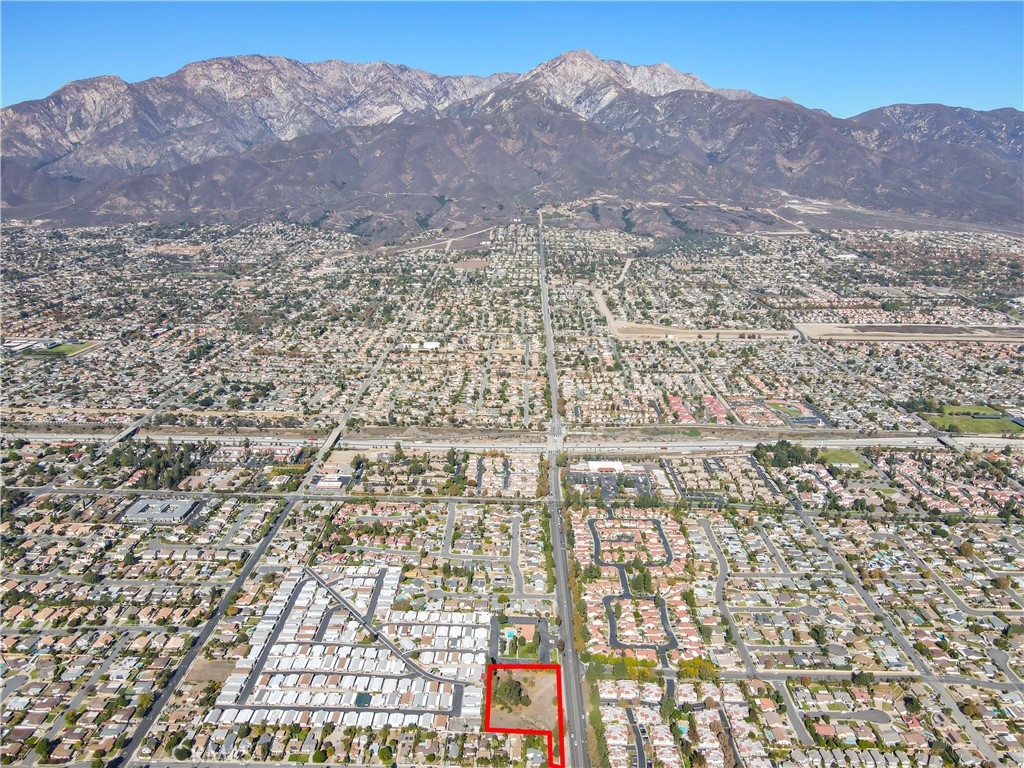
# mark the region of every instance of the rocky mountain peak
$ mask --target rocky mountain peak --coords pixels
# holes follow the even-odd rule
[[[693,74],[681,72],[666,63],[650,65],[631,65],[620,61],[602,59],[585,50],[570,51],[541,64],[515,80],[534,93],[573,111],[587,120],[623,94],[636,94],[649,97],[660,97],[679,91],[712,92],[729,99],[754,97],[748,92],[713,88]]]
[[[658,96],[678,90],[712,90],[709,86],[694,75],[680,72],[666,63],[633,66],[620,61],[600,58],[585,50],[568,52],[543,63],[521,76],[521,81],[542,80],[560,83],[569,89],[585,85],[590,86],[611,83],[634,89],[651,96]]]

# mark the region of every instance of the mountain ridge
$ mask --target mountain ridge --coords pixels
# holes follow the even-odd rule
[[[388,194],[392,219],[411,230],[428,215],[446,221],[482,216],[500,206],[527,207],[596,195],[632,200],[697,196],[710,200],[757,203],[777,190],[869,208],[1019,226],[1024,185],[1020,163],[1024,114],[1011,108],[986,112],[940,105],[889,105],[848,119],[744,91],[713,88],[698,77],[663,64],[637,65],[601,59],[586,51],[568,51],[519,75],[441,76],[386,62],[353,64],[337,60],[307,63],[271,56],[224,57],[191,63],[167,76],[129,83],[114,75],[69,83],[45,98],[13,105],[0,112],[3,143],[2,205],[5,217],[43,217],[58,223],[146,218],[188,220],[278,215],[335,222],[331,213]],[[303,169],[312,179],[324,175],[301,154],[312,151],[340,177],[316,193],[302,186],[292,171]],[[419,194],[450,201],[431,213],[411,202]]]

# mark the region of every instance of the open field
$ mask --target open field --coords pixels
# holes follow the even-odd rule
[[[87,341],[78,343],[65,343],[49,349],[32,350],[29,354],[37,356],[50,357],[72,357],[82,353],[94,347],[100,343],[99,341]]]
[[[933,426],[943,431],[953,431],[967,433],[987,434],[1020,433],[1024,428],[1007,419],[974,418],[968,415],[950,416],[935,414],[927,414],[923,417]]]
[[[972,415],[976,414],[991,415],[1000,415],[999,411],[988,406],[980,405],[946,405],[941,407],[941,411],[943,415],[949,416]]]
[[[560,760],[560,722],[558,698],[558,671],[554,669],[519,669],[497,668],[491,670],[491,698],[486,726],[487,730],[510,731],[547,731],[551,733],[555,761]],[[524,706],[511,706],[504,702],[500,693],[510,683],[519,683],[530,702]]]
[[[848,449],[831,449],[821,452],[820,457],[828,464],[856,464],[865,469],[871,465],[865,458],[855,451]]]
[[[191,667],[185,679],[187,683],[202,684],[210,682],[222,683],[231,673],[234,668],[234,662],[230,660],[217,660],[199,659]]]

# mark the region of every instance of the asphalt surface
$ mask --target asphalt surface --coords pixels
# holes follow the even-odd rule
[[[697,522],[704,530],[714,550],[718,563],[718,573],[715,586],[714,597],[720,613],[731,629],[736,645],[744,664],[747,675],[751,677],[757,676],[753,661],[746,646],[742,641],[740,633],[729,608],[724,598],[725,585],[729,575],[729,568],[727,560],[714,533],[711,523],[706,518]]]
[[[806,430],[762,430],[768,437],[753,436],[732,438],[713,436],[697,438],[666,435],[662,439],[643,437],[597,437],[594,433],[576,432],[565,434],[559,417],[559,449],[575,454],[600,453],[658,453],[683,454],[711,451],[748,450],[765,441],[773,442],[780,434],[787,439],[809,447],[828,448],[886,447],[891,448],[940,448],[944,445],[932,435],[880,435],[851,437],[848,432],[837,430],[826,437],[806,437]],[[545,442],[537,436],[516,435],[498,439],[441,437],[430,439],[410,439],[401,435],[368,438],[342,435],[332,447],[361,450],[389,450],[397,441],[420,450],[446,451],[450,448],[471,451],[501,450],[508,453],[537,453],[545,449]],[[155,442],[208,442],[226,445],[242,444],[247,435],[233,435],[168,433],[148,436]],[[86,433],[56,433],[11,431],[7,435],[32,440],[58,440],[103,441],[104,436]],[[322,442],[305,438],[251,436],[249,440],[252,445],[288,445],[303,446],[319,443],[322,448],[331,442],[329,438]],[[986,440],[972,438],[969,442],[980,447],[997,449],[1006,445],[1021,446],[1022,440],[997,438]],[[757,428],[737,427],[735,431],[755,435],[759,432]]]
[[[552,415],[548,433],[548,451],[549,485],[548,508],[550,519],[550,531],[556,579],[556,600],[561,621],[560,637],[565,640],[564,650],[561,654],[567,755],[562,757],[566,768],[589,768],[590,761],[587,749],[587,724],[582,687],[584,668],[574,648],[574,629],[575,611],[569,585],[569,567],[561,504],[561,482],[557,459],[562,446],[563,432],[559,410],[559,394],[546,273],[546,262],[543,235],[543,216],[539,213],[538,228],[539,272],[547,361],[548,382],[550,387]]]
[[[521,517],[517,515],[511,520],[511,533],[510,564],[514,582],[515,589],[515,593],[520,594],[525,594],[525,585],[519,561],[520,555],[520,533]]]

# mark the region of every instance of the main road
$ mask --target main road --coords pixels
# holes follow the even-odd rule
[[[567,755],[561,757],[562,764],[568,768],[589,768],[590,764],[587,748],[587,721],[582,688],[583,667],[574,647],[574,606],[569,584],[569,569],[566,540],[561,509],[561,480],[557,460],[563,444],[564,436],[559,409],[559,390],[546,273],[546,258],[543,236],[543,214],[538,212],[538,238],[539,274],[551,409],[547,450],[549,485],[548,505],[550,518],[550,533],[556,577],[555,595],[560,619],[560,638],[565,641],[561,657],[565,718]]]

